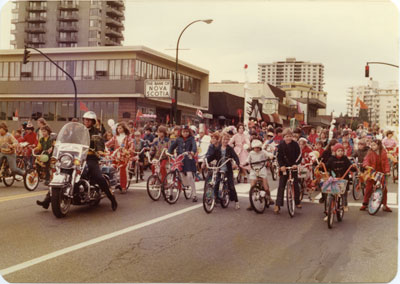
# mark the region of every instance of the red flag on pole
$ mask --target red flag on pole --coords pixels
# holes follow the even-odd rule
[[[85,111],[85,112],[89,111],[89,110],[85,104],[86,103],[80,102],[80,110]]]
[[[168,114],[166,117],[166,123],[169,123],[170,119]]]

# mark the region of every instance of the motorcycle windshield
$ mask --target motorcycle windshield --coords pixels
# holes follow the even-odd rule
[[[87,129],[83,124],[72,122],[65,125],[60,131],[57,137],[56,143],[53,155],[56,158],[58,158],[60,154],[68,153],[79,159],[84,160],[86,157],[90,144],[90,137],[89,133]]]
[[[56,143],[58,144],[63,143],[75,144],[79,144],[83,146],[89,146],[90,144],[90,136],[87,128],[82,124],[75,122],[70,122],[63,126],[58,135]]]

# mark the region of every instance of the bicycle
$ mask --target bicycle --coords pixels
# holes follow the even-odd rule
[[[128,189],[132,181],[133,176],[137,177],[136,178],[136,183],[140,182],[139,181],[141,172],[139,159],[141,158],[139,156],[145,151],[149,150],[149,148],[145,147],[140,151],[138,152],[134,151],[134,155],[135,154],[137,155],[133,158],[134,160],[134,164],[132,168],[132,163],[129,163],[128,172],[128,180],[127,187]]]
[[[288,214],[289,212],[290,217],[293,217],[295,213],[295,199],[294,182],[294,178],[292,174],[292,172],[297,171],[297,166],[296,168],[292,166],[293,167],[286,167],[286,169],[289,173],[289,176],[286,185],[286,197],[288,209]],[[284,175],[286,174],[285,172]]]
[[[180,173],[183,165],[183,160],[185,155],[190,155],[187,151],[181,154],[174,159],[172,155],[167,152],[166,151],[166,155],[170,157],[172,161],[171,169],[166,176],[163,182],[162,191],[163,196],[167,203],[172,204],[176,203],[179,197],[182,190],[186,199],[190,199],[192,195],[192,187],[183,185],[182,180]]]
[[[383,196],[383,194],[386,189],[387,192],[385,174],[381,172],[379,172],[370,167],[367,167],[367,175],[370,177],[367,179],[370,179],[374,181],[373,187],[372,189],[372,193],[369,199],[368,208],[368,213],[371,215],[375,215],[379,210],[382,204]]]
[[[265,167],[268,160],[263,160],[256,162],[250,163],[250,167],[255,171],[256,175],[256,184],[250,188],[249,195],[250,204],[255,211],[256,213],[261,214],[265,211],[265,208],[269,208],[271,198],[269,192],[266,191],[263,185],[262,178],[261,180],[260,173],[261,169]],[[258,168],[252,166],[257,164],[262,164],[262,166]]]
[[[227,181],[227,177],[225,176],[225,172],[220,169],[233,159],[229,158],[220,165],[214,167],[209,165],[207,159],[204,159],[206,166],[206,168],[210,171],[208,175],[204,185],[203,202],[203,207],[206,213],[211,213],[215,206],[217,198],[220,198],[222,208],[227,208],[229,204],[230,200],[229,195],[229,190]],[[217,182],[217,176],[219,172],[221,176],[220,178],[220,182],[217,195],[216,194],[215,186]],[[217,165],[222,161],[220,160]]]
[[[38,187],[39,183],[46,179],[46,166],[42,159],[47,156],[39,154],[39,155],[32,153],[32,155],[35,159],[35,160],[32,167],[28,169],[24,178],[24,187],[29,191],[33,191]],[[53,163],[50,157],[50,181],[52,178],[52,170],[54,167],[54,161]]]
[[[358,163],[358,158],[357,158],[353,160],[353,164],[357,167],[357,172],[352,173],[351,177],[352,193],[354,200],[358,200],[364,196],[365,192],[365,182],[363,176],[360,172],[362,165],[361,163]]]
[[[15,180],[14,174],[12,172],[7,159],[6,157],[2,157],[1,159],[0,174],[0,181],[2,180],[5,186],[8,187],[12,186]]]
[[[160,161],[167,149],[164,148],[161,153],[159,159],[155,159],[151,162],[154,168],[154,174],[150,175],[147,180],[146,186],[147,190],[147,192],[150,198],[155,201],[158,201],[161,196],[163,182],[164,181],[160,179]]]
[[[266,149],[267,152],[269,156],[269,158],[266,163],[266,168],[269,168],[271,173],[272,178],[274,181],[278,178],[279,174],[279,167],[276,154],[274,154],[275,150],[275,146],[272,145],[268,145]]]
[[[333,226],[334,217],[336,214],[337,221],[340,222],[343,220],[344,214],[344,203],[342,195],[345,194],[348,181],[344,178],[348,173],[355,165],[353,163],[346,171],[344,175],[340,178],[329,177],[329,178],[323,185],[321,189],[322,192],[327,194],[326,202],[325,202],[327,210],[327,221],[328,227],[330,230]]]

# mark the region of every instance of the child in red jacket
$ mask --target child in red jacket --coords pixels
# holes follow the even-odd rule
[[[364,159],[363,164],[364,167],[370,166],[375,170],[386,174],[390,173],[390,168],[386,150],[384,149],[381,140],[373,140],[371,143],[371,148]],[[365,193],[362,208],[361,206],[360,210],[365,211],[368,205],[369,199],[372,193],[372,188],[374,184],[373,180],[369,179],[366,183]],[[383,198],[382,202],[383,206],[383,211],[392,212],[392,211],[387,205],[387,189],[383,191]]]

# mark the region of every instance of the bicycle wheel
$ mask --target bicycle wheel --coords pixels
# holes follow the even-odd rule
[[[327,201],[328,206],[328,210],[327,215],[328,213],[328,217],[327,224],[328,222],[328,227],[330,230],[333,226],[333,223],[336,203],[335,198],[334,196],[329,194],[327,198],[328,202]]]
[[[139,181],[140,175],[140,166],[139,161],[137,161],[135,167],[136,183],[140,182]]]
[[[24,170],[26,169],[26,167],[24,159],[20,157],[17,157],[16,162],[18,168]],[[23,176],[19,175],[15,175],[14,177],[16,181],[21,181],[25,178]]]
[[[133,173],[133,169],[128,169],[128,177],[127,188],[128,190],[130,186],[134,175]],[[122,188],[121,189],[122,191]]]
[[[272,179],[275,181],[277,178],[278,174],[278,170],[277,166],[273,163],[272,164],[270,167],[271,175],[272,175]]]
[[[356,177],[353,177],[352,188],[353,186],[352,192],[354,200],[359,200],[363,195],[362,183],[360,183],[358,176],[354,176]]]
[[[289,212],[290,217],[293,217],[295,212],[295,208],[294,191],[294,186],[293,182],[290,182],[288,181],[286,186],[287,200],[288,214]]]
[[[24,184],[25,188],[29,191],[34,191],[37,187],[39,183],[39,175],[36,169],[32,168],[28,170],[24,178]]]
[[[184,196],[186,199],[190,199],[192,196],[192,187],[190,186],[184,186],[183,189]]]
[[[344,209],[343,198],[340,196],[339,195],[336,205],[336,213],[338,222],[341,222],[343,220],[344,214]]]
[[[206,213],[208,213],[208,214],[212,212],[215,206],[215,202],[214,189],[212,185],[207,181],[206,181],[204,185],[203,202],[203,207]]]
[[[303,200],[305,188],[304,180],[302,178],[299,182],[300,195],[299,198],[301,201]]]
[[[371,215],[375,215],[379,210],[382,204],[383,194],[383,192],[381,188],[376,188],[376,189],[371,195],[368,206],[368,213]]]
[[[266,206],[266,202],[265,195],[266,197],[266,192],[256,185],[250,188],[249,195],[250,203],[256,213],[261,214],[265,211]]]
[[[160,178],[156,175],[152,175],[148,178],[146,186],[147,188],[147,192],[149,196],[152,200],[157,201],[160,199],[161,193],[161,187],[162,187]]]
[[[222,208],[227,208],[230,202],[229,191],[228,187],[226,182],[222,182],[223,186],[222,191],[222,197],[220,199]]]
[[[398,180],[398,163],[394,163],[392,169],[393,182],[396,183]]]
[[[180,191],[178,187],[178,179],[175,171],[168,173],[163,183],[162,191],[164,198],[169,204],[173,204],[176,203],[179,198],[180,192]]]

